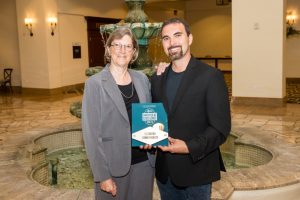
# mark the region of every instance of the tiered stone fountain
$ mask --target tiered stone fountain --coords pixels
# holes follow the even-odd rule
[[[100,26],[100,32],[103,36],[103,34],[110,33],[114,30],[119,26],[129,26],[138,40],[139,46],[139,56],[135,63],[131,67],[141,69],[152,66],[152,62],[147,52],[148,51],[149,39],[157,37],[160,31],[162,23],[148,23],[148,17],[144,11],[144,6],[145,0],[125,0],[126,3],[129,9],[129,11],[125,19],[125,23],[112,24],[104,25]]]
[[[145,0],[124,0],[129,9],[129,11],[125,19],[120,22],[116,24],[109,24],[100,26],[100,33],[102,36],[104,43],[108,35],[118,27],[121,26],[126,26],[130,27],[132,31],[138,40],[139,48],[139,55],[136,61],[132,64],[131,68],[135,68],[138,70],[143,70],[144,73],[149,76],[152,72],[152,62],[148,54],[148,50],[149,40],[150,39],[157,37],[160,32],[161,27],[163,23],[152,23],[148,22],[148,17],[145,13],[143,9],[144,9]],[[71,114],[77,117],[81,118],[81,102],[76,102],[71,105],[70,110]],[[102,67],[94,67],[86,70],[86,75],[90,76],[101,71]]]

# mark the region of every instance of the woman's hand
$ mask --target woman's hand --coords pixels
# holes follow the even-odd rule
[[[171,63],[161,62],[159,64],[155,66],[156,71],[156,75],[158,75],[158,76],[162,74],[169,65]]]
[[[100,188],[101,190],[106,192],[112,194],[112,196],[116,196],[117,190],[117,188],[115,183],[112,179],[108,179],[102,182],[100,182]]]

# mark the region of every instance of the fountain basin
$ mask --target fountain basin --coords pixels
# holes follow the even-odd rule
[[[71,189],[78,189],[93,188],[93,182],[92,175],[85,152],[83,145],[82,133],[80,129],[70,129],[46,134],[35,138],[33,142],[35,147],[31,157],[34,161],[38,163],[31,173],[32,179],[43,185],[49,186],[51,185],[58,188]],[[232,170],[243,168],[249,168],[266,164],[272,160],[272,153],[261,147],[251,144],[247,144],[243,142],[235,142],[238,140],[238,136],[231,134],[221,148],[222,152],[225,156],[225,164],[227,169]]]
[[[251,199],[263,200],[268,199],[282,200],[281,199],[294,200],[300,195],[300,143],[292,143],[278,136],[276,132],[268,131],[253,127],[240,126],[235,126],[232,131],[238,138],[234,142],[241,142],[250,145],[254,144],[268,150],[273,156],[272,160],[266,164],[249,168],[235,169],[229,170],[225,173],[221,173],[221,180],[213,183],[212,196],[212,200],[229,199],[233,200],[238,199],[246,200]],[[19,189],[15,191],[14,196],[20,197],[16,199],[41,199],[41,196],[45,196],[55,199],[79,199],[92,200],[95,192],[91,189],[60,189],[52,186],[48,187],[39,183],[30,177],[31,172],[38,166],[38,162],[33,159],[33,151],[41,155],[34,158],[43,157],[43,155],[37,152],[45,150],[41,147],[35,149],[33,143],[28,143],[26,146],[18,144],[14,141],[11,145],[17,145],[20,149],[19,154],[13,162],[12,166],[5,172],[9,174],[9,179],[5,179],[6,183],[2,195],[5,200],[10,195],[4,192],[16,186],[16,179],[19,182],[18,187]],[[32,141],[40,136],[47,135],[57,132],[82,129],[79,122],[72,124],[64,124],[54,128],[41,129],[39,128],[24,132],[23,137]],[[155,188],[153,200],[160,200],[158,190]]]

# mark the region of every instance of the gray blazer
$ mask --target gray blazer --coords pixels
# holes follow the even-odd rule
[[[107,65],[101,72],[92,76],[86,81],[85,86],[82,105],[82,122],[83,136],[88,158],[91,166],[95,182],[100,182],[108,179],[112,177],[116,177],[123,176],[128,173],[131,165],[131,137],[130,126],[127,111],[123,99],[116,83]],[[150,85],[148,79],[143,73],[129,69],[129,73],[131,77],[138,95],[140,102],[151,102]],[[152,167],[156,166],[155,165],[154,155],[147,154]]]

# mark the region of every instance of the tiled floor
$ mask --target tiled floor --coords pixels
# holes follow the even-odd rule
[[[33,135],[42,130],[53,129],[68,124],[79,124],[80,120],[69,114],[69,107],[72,102],[81,101],[82,95],[75,93],[70,94],[54,95],[50,96],[26,95],[0,95],[0,192],[0,199],[87,199],[91,199],[91,191],[59,191],[40,186],[37,188],[37,183],[32,182],[28,182],[27,168],[22,166],[25,163],[19,161],[20,149],[30,142]],[[219,184],[219,181],[214,187],[214,193],[215,197],[225,195],[233,191],[232,186],[237,187],[246,188],[254,185],[259,188],[272,187],[272,182],[274,187],[286,184],[299,182],[300,178],[300,104],[287,104],[286,106],[277,108],[248,106],[232,106],[232,117],[233,131],[242,132],[247,129],[250,133],[243,136],[254,140],[260,136],[276,151],[276,146],[281,146],[282,150],[278,151],[280,154],[277,158],[285,159],[279,156],[283,153],[287,158],[291,158],[288,162],[284,162],[277,168],[271,166],[271,170],[278,170],[271,173],[276,177],[278,174],[278,179],[272,181],[267,175],[266,179],[260,177],[260,181],[249,179],[237,179],[237,177],[245,177],[245,171],[240,176],[229,173],[222,176],[232,184],[227,186],[223,183]],[[250,176],[259,176],[254,172],[250,172]],[[283,173],[290,173],[286,175]]]

